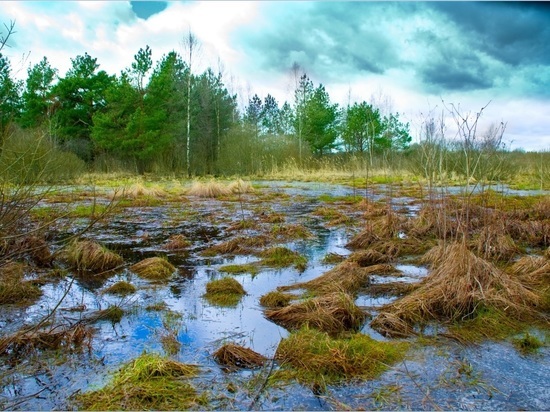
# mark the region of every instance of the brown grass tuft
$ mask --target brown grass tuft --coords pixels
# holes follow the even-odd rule
[[[131,185],[130,187],[126,188],[121,192],[120,197],[129,198],[135,199],[145,197],[161,198],[166,197],[167,193],[160,188],[156,187],[147,187],[142,183],[138,182]]]
[[[99,273],[115,269],[123,264],[123,258],[119,255],[110,251],[106,248],[98,243],[90,240],[86,240],[82,241],[75,241],[69,244],[63,255],[65,259],[71,267],[79,271],[91,271],[89,272]]]
[[[167,259],[160,257],[152,257],[143,260],[131,266],[130,269],[141,277],[150,280],[167,280],[172,277],[176,269]]]
[[[479,256],[489,260],[502,261],[511,261],[520,251],[516,244],[510,236],[496,230],[491,226],[487,226],[482,229],[473,246]]]
[[[278,291],[272,291],[262,296],[261,296],[259,301],[262,306],[269,308],[280,308],[289,305],[292,300],[297,298],[295,295]]]
[[[228,254],[250,254],[254,252],[256,248],[264,247],[270,243],[270,237],[259,235],[261,236],[248,237],[240,236],[213,246],[205,250],[203,253],[207,255]]]
[[[540,299],[536,294],[524,287],[521,283],[488,262],[474,255],[462,241],[448,245],[440,265],[421,282],[418,289],[410,294],[382,308],[379,314],[370,325],[382,333],[390,335],[409,333],[413,325],[433,320],[448,321],[458,321],[474,317],[477,310],[483,307],[504,311],[510,316],[518,318],[532,313],[532,309]]]
[[[187,195],[200,197],[205,198],[216,198],[222,196],[227,196],[233,192],[226,186],[218,182],[211,181],[206,183],[200,182],[193,182],[192,186],[187,190]]]
[[[179,234],[178,235],[174,235],[170,237],[165,245],[165,249],[171,251],[175,251],[185,249],[191,245],[191,242],[184,236],[186,235]]]
[[[138,290],[135,286],[128,282],[124,281],[120,281],[110,286],[103,291],[103,293],[119,295],[125,296],[136,292]]]
[[[358,251],[351,254],[348,259],[351,262],[355,262],[361,267],[365,267],[378,264],[387,263],[392,259],[389,256],[372,249],[362,251]]]
[[[370,226],[369,226],[359,233],[352,238],[348,243],[346,247],[350,249],[366,249],[374,243],[380,241],[381,239],[379,235],[375,233],[374,229]]]
[[[263,366],[267,360],[267,358],[248,348],[232,343],[226,343],[213,353],[214,359],[220,364],[226,367],[233,368],[249,368],[247,369],[257,368]]]
[[[0,267],[0,305],[5,304],[30,304],[42,295],[41,289],[32,281],[24,279],[25,273],[25,265],[20,263],[10,262]]]
[[[255,190],[251,184],[250,182],[246,182],[241,179],[238,179],[238,180],[230,183],[227,187],[230,192],[234,194],[238,194],[253,193],[255,192]]]
[[[295,303],[279,309],[272,309],[264,311],[266,318],[290,330],[297,330],[304,326],[314,328],[328,333],[332,335],[336,335],[342,332],[352,330],[358,330],[362,325],[366,317],[365,313],[361,309],[356,306],[352,297],[345,293],[337,292]]]

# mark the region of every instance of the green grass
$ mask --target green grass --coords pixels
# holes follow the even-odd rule
[[[300,271],[304,271],[307,264],[307,259],[303,256],[285,247],[274,247],[259,253],[262,258],[260,264],[265,266],[277,268],[283,268],[293,266]]]
[[[513,344],[520,353],[524,354],[529,354],[536,353],[540,348],[544,346],[544,342],[536,336],[532,335],[527,331],[522,337],[516,338],[512,340]]]
[[[275,355],[281,367],[280,371],[276,373],[278,378],[287,379],[295,379],[299,382],[321,390],[325,389],[326,385],[340,383],[356,379],[374,379],[387,369],[390,365],[403,359],[409,346],[406,342],[383,342],[375,340],[366,335],[356,333],[337,338],[331,337],[326,333],[306,328],[302,328],[281,341]]]
[[[234,279],[229,277],[226,277],[208,282],[206,286],[206,292],[203,296],[208,302],[216,306],[229,307],[235,307],[246,293],[246,292],[240,283]]]
[[[247,273],[253,276],[257,275],[259,273],[259,269],[257,265],[251,264],[232,264],[230,265],[225,265],[219,268],[220,272],[231,274],[242,274]]]
[[[135,286],[128,282],[124,281],[119,281],[104,290],[104,293],[124,296],[129,295],[134,293],[138,290]]]
[[[124,365],[113,376],[110,382],[103,388],[80,394],[74,398],[80,409],[89,410],[185,410],[194,409],[207,404],[207,398],[205,394],[199,395],[194,387],[188,380],[198,374],[198,368],[193,365],[189,365],[174,361],[156,354],[143,354]]]

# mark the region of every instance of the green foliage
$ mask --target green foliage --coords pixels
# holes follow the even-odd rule
[[[544,347],[544,342],[536,336],[526,332],[524,336],[517,338],[513,340],[514,346],[523,354],[529,354],[537,352],[543,345]]]
[[[379,110],[366,102],[364,101],[360,103],[354,103],[353,106],[347,108],[345,115],[345,120],[342,126],[342,138],[346,147],[348,152],[357,152],[362,153],[368,151],[373,152],[375,147],[375,141],[381,133],[382,129],[382,122]]]
[[[57,70],[51,67],[51,66],[46,56],[41,61],[28,70],[25,90],[22,95],[23,101],[23,109],[20,122],[23,127],[38,127],[42,125],[50,119],[54,102],[52,93],[53,83],[56,79],[57,75]]]
[[[6,56],[0,53],[0,142],[6,133],[11,122],[18,117],[20,110],[21,103],[20,100],[20,92],[21,84],[12,78],[10,63]]]

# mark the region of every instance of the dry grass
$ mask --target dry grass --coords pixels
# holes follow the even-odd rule
[[[362,251],[358,251],[351,254],[348,259],[351,262],[355,262],[361,267],[365,267],[373,265],[387,263],[391,260],[390,256],[384,254],[373,249],[370,249]]]
[[[67,351],[79,349],[85,346],[91,349],[92,329],[80,323],[72,325],[59,325],[36,329],[32,328],[20,331],[12,335],[0,338],[0,355],[11,355],[19,357],[25,356],[35,350],[45,350],[58,349],[62,348]]]
[[[419,285],[417,283],[403,282],[388,282],[386,283],[373,283],[368,287],[366,292],[370,295],[375,297],[378,296],[401,296],[406,295],[418,289]]]
[[[353,250],[358,249],[366,249],[374,243],[380,241],[381,237],[377,234],[372,226],[368,226],[352,238],[348,243],[346,247]]]
[[[271,240],[269,237],[260,235],[261,236],[248,237],[240,236],[213,246],[207,249],[203,253],[204,255],[213,256],[220,254],[251,254],[258,248],[267,246]]]
[[[354,294],[363,288],[367,287],[370,282],[370,276],[374,274],[389,273],[395,272],[394,266],[383,264],[362,268],[356,262],[350,261],[344,261],[327,272],[311,281],[298,283],[291,285],[279,287],[278,290],[290,290],[300,288],[304,288],[310,291],[318,294],[322,294],[342,291],[347,293]]]
[[[35,235],[30,235],[19,239],[15,242],[14,247],[15,250],[20,251],[21,255],[28,255],[37,266],[42,267],[50,267],[53,260],[53,258],[46,240],[42,237]]]
[[[306,300],[302,302],[294,303],[279,309],[270,309],[265,311],[266,318],[284,327],[289,330],[297,330],[304,326],[317,329],[328,333],[332,335],[336,335],[346,331],[357,330],[361,327],[366,317],[365,313],[361,309],[355,305],[353,298],[349,294],[337,292]]]
[[[479,256],[489,260],[502,261],[511,261],[520,251],[512,238],[508,235],[501,232],[491,226],[487,226],[482,229],[473,246]]]
[[[69,244],[64,252],[63,257],[72,268],[81,271],[89,271],[95,273],[99,273],[116,269],[124,263],[123,258],[119,255],[113,252],[96,242],[88,240],[82,241],[75,241]]]
[[[334,384],[359,379],[373,379],[387,369],[390,365],[404,358],[405,353],[408,348],[408,344],[403,342],[381,342],[359,333],[351,335],[345,338],[334,338],[325,333],[311,329],[303,328],[281,341],[277,349],[275,356],[281,366],[281,371],[277,372],[277,376],[295,379],[304,384],[311,385],[316,391],[323,392],[328,384]]]
[[[120,194],[120,197],[124,198],[128,198],[135,199],[146,197],[157,198],[163,198],[167,196],[167,193],[162,189],[158,187],[153,186],[149,187],[140,182],[132,184],[129,188],[124,188]]]
[[[291,224],[281,225],[277,224],[272,227],[271,232],[272,235],[284,240],[303,239],[312,239],[316,236],[308,229],[304,226],[300,224]]]
[[[242,286],[237,280],[227,277],[219,279],[208,282],[206,286],[206,292],[203,296],[206,300],[215,305],[230,307],[236,306],[242,297],[247,294]]]
[[[251,369],[263,366],[267,360],[267,358],[248,348],[232,343],[226,343],[213,353],[214,359],[220,364],[231,369],[238,368],[244,368]]]
[[[539,297],[515,279],[486,261],[474,255],[462,241],[448,245],[441,263],[419,284],[418,289],[397,301],[383,307],[371,324],[377,330],[388,335],[405,335],[411,333],[414,325],[434,320],[451,322],[464,320],[473,317],[480,308],[494,308],[517,318],[532,314],[533,307],[537,304]]]
[[[235,180],[237,181],[232,182],[227,186],[229,191],[234,194],[238,194],[253,193],[255,192],[255,190],[251,184],[250,182],[246,182],[241,179]]]
[[[189,410],[205,404],[205,397],[198,395],[195,389],[187,380],[195,376],[199,370],[196,366],[185,364],[162,357],[158,355],[145,353],[128,363],[115,373],[110,383],[102,389],[79,394],[75,398],[81,409],[90,410]]]
[[[281,308],[289,305],[292,300],[297,298],[295,295],[278,291],[272,291],[262,296],[261,296],[259,301],[262,306],[269,308]]]
[[[141,277],[149,280],[160,281],[167,280],[171,278],[177,269],[166,259],[161,257],[150,257],[152,258],[147,258],[131,266],[130,269]]]
[[[331,252],[324,256],[323,260],[321,261],[325,264],[337,264],[343,262],[346,258],[346,256]]]
[[[217,198],[234,194],[242,194],[254,192],[254,189],[250,183],[239,179],[239,180],[232,182],[227,185],[214,181],[204,182],[194,182],[187,192],[187,195],[205,198]]]
[[[32,281],[24,279],[26,265],[20,263],[10,262],[0,267],[0,305],[5,304],[29,304],[33,302],[42,295],[41,289]]]
[[[169,238],[166,243],[164,247],[167,250],[171,251],[175,251],[182,250],[188,248],[191,244],[191,242],[187,239],[185,235],[179,234],[178,235],[174,235]]]

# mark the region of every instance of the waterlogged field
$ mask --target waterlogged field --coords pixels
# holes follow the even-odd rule
[[[64,188],[50,194],[32,210],[35,221],[58,216],[54,227],[44,236],[42,264],[39,253],[3,267],[0,311],[0,408],[8,410],[95,409],[170,409],[277,410],[390,409],[545,410],[550,406],[548,328],[550,301],[550,202],[544,193],[501,193],[493,190],[463,198],[445,189],[429,195],[415,187],[383,186],[361,188],[315,183],[258,182],[253,186],[240,181],[231,185],[197,184],[189,188],[132,186],[115,193],[107,189]],[[8,277],[33,289],[15,303],[7,299]],[[71,239],[94,220],[98,221],[81,236]]]

